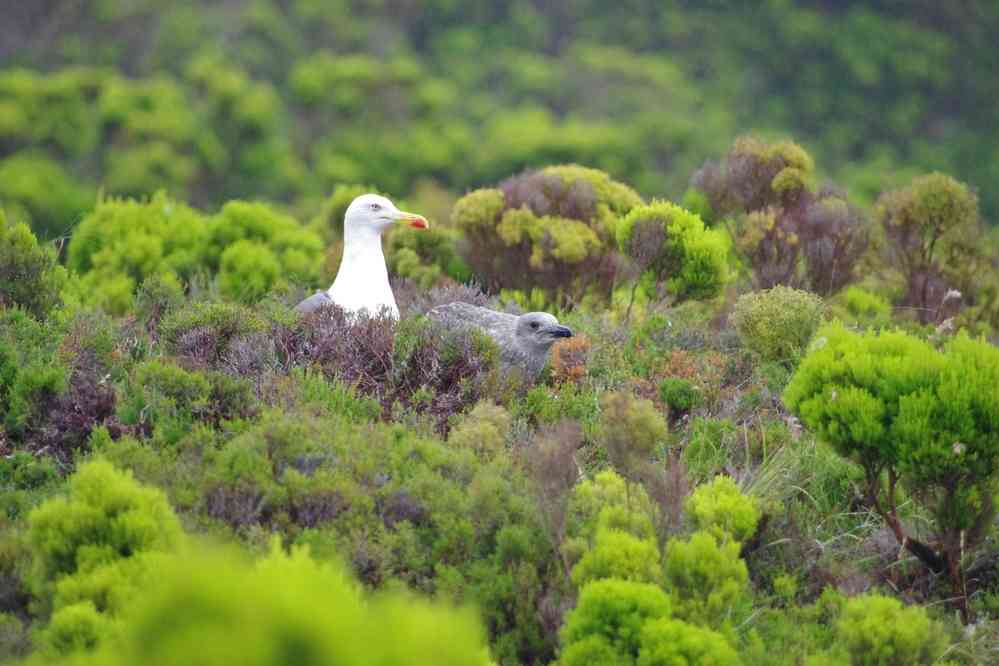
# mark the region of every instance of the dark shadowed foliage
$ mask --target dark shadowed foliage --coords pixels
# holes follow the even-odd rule
[[[831,187],[817,189],[814,163],[806,151],[791,141],[770,143],[751,137],[738,138],[723,160],[707,162],[691,179],[691,186],[705,197],[709,219],[728,222],[738,252],[750,270],[753,283],[757,289],[768,289],[777,285],[804,288],[822,295],[832,295],[857,278],[856,269],[869,244],[869,224],[861,210],[849,203],[845,194]]]

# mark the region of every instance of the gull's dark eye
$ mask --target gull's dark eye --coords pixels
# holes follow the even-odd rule
[[[372,210],[377,211],[381,209],[381,205],[377,203],[372,203],[370,206]]]

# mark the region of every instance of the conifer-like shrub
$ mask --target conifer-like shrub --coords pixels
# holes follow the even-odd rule
[[[41,634],[44,647],[58,654],[93,648],[111,635],[114,627],[112,619],[123,610],[142,588],[150,569],[150,558],[155,554],[171,552],[180,546],[183,536],[179,522],[162,492],[139,484],[127,473],[119,471],[106,461],[93,461],[81,466],[70,480],[68,495],[53,498],[33,510],[28,519],[28,538],[33,560],[28,581],[42,608],[52,610],[50,623]]]
[[[13,439],[20,440],[29,436],[40,424],[43,417],[53,406],[55,399],[66,390],[69,372],[56,356],[60,340],[58,335],[50,327],[40,323],[21,309],[0,309],[0,416],[5,433]]]
[[[836,641],[841,647],[833,653],[840,652],[848,656],[850,664],[856,666],[928,666],[937,662],[947,646],[947,637],[942,627],[928,617],[924,607],[905,607],[896,599],[875,594],[854,597],[847,601],[836,626]]]
[[[467,243],[466,261],[488,290],[541,288],[550,300],[563,303],[576,301],[590,290],[604,296],[610,293],[618,268],[614,245],[616,229],[621,218],[642,201],[635,192],[602,172],[569,164],[528,172],[504,181],[495,189],[477,190],[455,203],[452,218]]]
[[[621,252],[633,261],[640,272],[638,282],[651,298],[661,298],[663,289],[674,301],[712,298],[719,294],[728,277],[727,254],[728,250],[727,241],[722,232],[705,227],[699,216],[669,201],[655,201],[651,204],[634,207],[617,227],[616,238]]]
[[[705,214],[715,221],[727,220],[737,252],[750,272],[756,289],[768,289],[776,285],[804,288],[824,296],[837,292],[856,278],[855,271],[869,244],[869,225],[862,212],[849,203],[845,195],[832,188],[817,188],[814,161],[804,149],[791,141],[769,143],[753,137],[738,138],[723,161],[708,161],[692,178],[691,185],[705,203]]]
[[[642,630],[648,621],[669,618],[672,606],[669,596],[656,584],[609,579],[591,582],[582,589],[576,607],[568,617],[562,631],[563,650],[559,663],[563,666],[581,666],[594,663],[603,664],[634,663],[641,649]]]
[[[60,300],[60,294],[67,277],[65,269],[59,265],[54,249],[39,244],[27,224],[9,222],[0,208],[0,308],[20,307],[41,320]]]
[[[609,578],[639,582],[660,583],[662,579],[660,557],[655,541],[648,539],[640,539],[624,531],[612,529],[605,529],[598,532],[594,547],[587,552],[572,570],[572,582],[580,589],[590,582]]]
[[[938,321],[951,312],[946,307],[951,289],[960,289],[969,293],[961,293],[957,298],[974,302],[981,274],[968,279],[967,270],[987,268],[981,265],[984,254],[976,195],[964,184],[945,174],[933,173],[916,179],[907,187],[884,193],[876,204],[877,217],[885,233],[891,263],[902,273],[905,281],[905,292],[900,305],[911,308],[917,319],[924,323]]]
[[[697,529],[708,531],[722,543],[732,540],[741,543],[746,541],[754,535],[760,516],[760,512],[754,499],[742,493],[732,477],[719,475],[708,483],[698,486],[685,502],[685,507],[688,517]]]
[[[666,587],[673,597],[676,616],[694,624],[717,629],[732,625],[749,604],[748,573],[745,562],[740,558],[740,544],[733,540],[722,542],[709,532],[697,531],[687,539],[671,539],[667,545],[664,564]]]
[[[757,354],[765,361],[794,365],[805,352],[811,339],[820,325],[825,311],[823,301],[814,294],[782,286],[777,286],[767,290],[745,294],[738,299],[731,317],[731,321],[744,345]]]
[[[948,575],[954,585],[961,608],[967,618],[963,569],[966,558],[981,543],[996,515],[994,496],[999,450],[994,418],[999,412],[999,351],[992,345],[960,334],[938,350],[922,340],[900,332],[856,333],[834,324],[821,330],[814,349],[802,362],[784,393],[784,402],[810,428],[843,456],[859,463],[865,471],[867,499],[892,530],[899,542],[931,569]],[[926,542],[911,535],[898,517],[899,484],[932,515],[936,530],[934,542]]]

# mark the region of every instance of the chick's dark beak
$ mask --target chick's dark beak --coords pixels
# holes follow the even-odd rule
[[[557,338],[566,338],[573,337],[574,334],[572,330],[568,327],[560,325],[546,327],[545,331],[552,337]]]

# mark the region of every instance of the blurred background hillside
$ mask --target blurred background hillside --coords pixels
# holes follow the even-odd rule
[[[994,48],[999,3],[976,1],[887,0],[879,2],[768,0],[752,3],[621,0],[470,0],[247,0],[159,2],[155,0],[3,0],[0,14],[0,202],[44,238],[65,236],[99,194],[146,195],[161,189],[201,207],[214,208],[235,197],[283,202],[300,218],[312,217],[337,183],[362,183],[446,213],[454,196],[533,166],[572,161],[604,170],[649,197],[681,198],[694,172],[744,132],[793,137],[861,204],[925,171],[945,170],[977,189],[985,221],[999,218],[999,194],[989,185],[999,181],[999,50]]]

